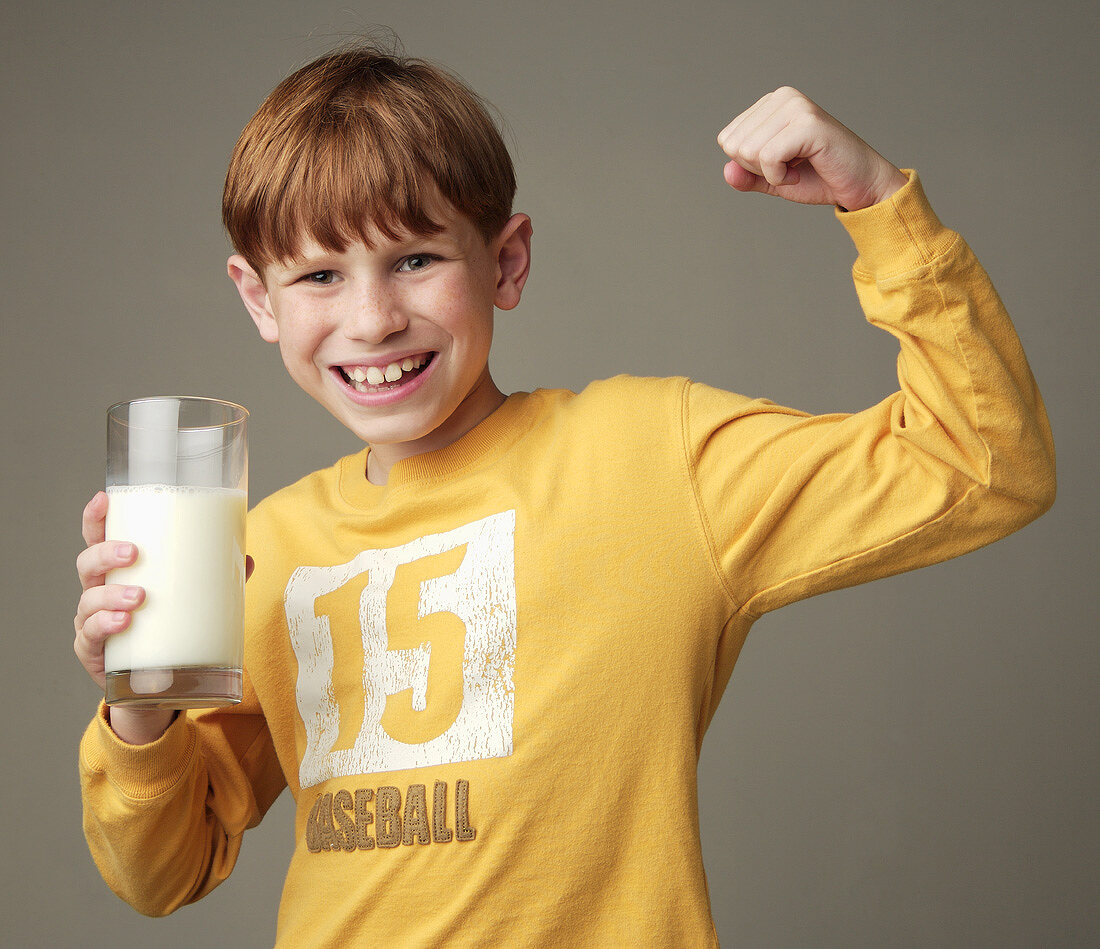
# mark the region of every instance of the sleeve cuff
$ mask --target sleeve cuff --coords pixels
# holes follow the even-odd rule
[[[855,266],[859,270],[880,277],[903,273],[924,266],[941,254],[956,240],[957,235],[942,224],[928,202],[917,173],[910,169],[901,169],[910,180],[889,198],[869,207],[849,212],[836,209],[836,215],[854,242],[859,256]]]
[[[97,714],[84,733],[80,750],[82,763],[88,770],[106,773],[123,794],[134,799],[153,798],[167,791],[177,783],[186,772],[194,756],[197,739],[195,726],[182,712],[159,739],[144,745],[131,745],[121,740],[111,729],[108,719],[108,707],[101,701]]]

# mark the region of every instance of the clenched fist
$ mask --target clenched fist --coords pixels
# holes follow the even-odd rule
[[[849,211],[865,208],[886,199],[908,181],[904,174],[854,133],[797,90],[785,86],[763,97],[727,125],[718,135],[718,143],[731,160],[724,167],[725,180],[738,191],[766,193],[804,204],[833,204]]]

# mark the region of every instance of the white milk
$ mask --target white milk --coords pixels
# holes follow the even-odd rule
[[[108,571],[107,582],[142,586],[146,592],[145,602],[134,612],[131,627],[107,638],[105,650],[105,668],[108,673],[137,669],[209,666],[240,668],[242,660],[242,635],[244,608],[246,493],[239,489],[152,485],[108,487],[109,504],[106,521],[107,539],[134,542],[139,554],[134,565]]]

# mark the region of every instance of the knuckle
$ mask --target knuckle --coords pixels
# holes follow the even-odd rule
[[[759,158],[761,162],[770,164],[783,160],[782,155],[782,147],[773,141],[762,146],[759,151]]]
[[[97,608],[95,593],[103,588],[101,587],[91,587],[82,594],[78,602],[76,620],[81,623],[87,622],[88,618],[93,615]]]
[[[85,589],[102,583],[102,576],[103,572],[99,567],[97,560],[92,548],[88,548],[77,557],[77,572],[82,584]]]
[[[88,643],[94,643],[96,639],[97,627],[96,618],[98,617],[94,614],[85,619],[79,631],[78,637],[78,641],[84,645],[86,651]]]
[[[97,650],[102,649],[103,643],[110,631],[107,627],[107,620],[110,614],[99,612],[90,617],[84,624],[83,633],[85,640]]]
[[[86,620],[78,630],[74,640],[74,647],[78,655],[85,656],[94,649],[94,626],[91,621]]]
[[[796,127],[805,129],[813,126],[818,122],[819,118],[816,108],[811,105],[799,111],[792,117],[791,124]]]

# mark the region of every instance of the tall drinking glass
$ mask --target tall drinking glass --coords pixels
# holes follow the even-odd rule
[[[110,705],[170,709],[213,707],[235,704],[241,700],[245,566],[245,523],[247,504],[247,410],[229,402],[193,397],[158,397],[119,403],[108,409],[108,435],[106,539],[134,542],[138,557],[133,565],[108,571],[106,582],[143,586],[146,600],[134,611],[130,628],[105,640],[106,701]]]

